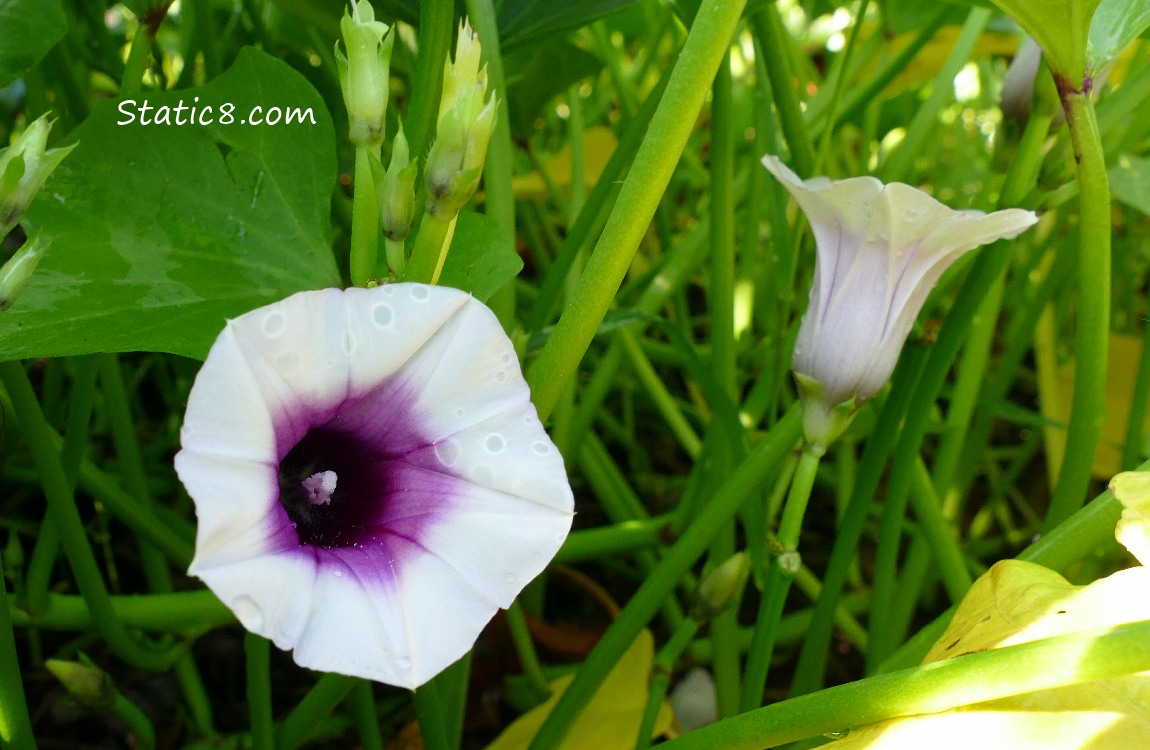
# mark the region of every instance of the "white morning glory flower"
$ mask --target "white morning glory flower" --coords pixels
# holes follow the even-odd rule
[[[454,289],[406,283],[375,288],[303,292],[230,321],[213,346],[190,393],[175,469],[196,504],[198,527],[195,556],[188,573],[201,578],[249,630],[270,639],[303,666],[413,688],[424,683],[468,651],[487,622],[545,567],[564,541],[572,522],[573,500],[561,457],[540,423],[511,345],[491,311],[470,296]]]
[[[817,243],[816,262],[809,306],[800,324],[792,364],[804,403],[804,429],[809,442],[824,447],[843,431],[859,405],[871,397],[888,381],[906,338],[929,293],[944,271],[964,253],[986,243],[1015,237],[1038,220],[1033,212],[1012,208],[987,214],[977,211],[954,211],[920,190],[901,183],[886,184],[867,176],[834,181],[824,177],[803,181],[774,155],[764,157],[763,165],[785,186],[805,213]]]

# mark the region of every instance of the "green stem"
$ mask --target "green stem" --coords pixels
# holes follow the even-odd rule
[[[236,622],[234,614],[208,589],[181,593],[109,597],[114,618],[122,625],[140,629],[189,634]],[[14,624],[21,627],[33,627],[52,630],[84,630],[94,626],[94,618],[82,596],[49,594],[45,608],[34,615],[19,609],[15,598],[9,601]]]
[[[801,409],[796,403],[736,469],[674,545],[670,547],[656,570],[648,576],[592,651],[541,727],[531,746],[531,750],[550,750],[559,746],[570,727],[599,687],[606,675],[710,543],[716,533],[730,521],[743,503],[771,474],[801,436]]]
[[[453,34],[454,3],[449,0],[430,0],[420,3],[419,36],[419,52],[416,62],[416,68],[411,90],[412,94],[404,129],[412,154],[425,154],[431,142],[439,109],[442,86],[442,77]]]
[[[506,611],[506,618],[513,643],[529,687],[535,694],[536,704],[544,702],[551,694],[550,687],[539,660],[521,604],[517,598]]]
[[[571,533],[554,559],[555,563],[570,564],[586,560],[632,552],[660,545],[668,520],[667,515],[653,518],[630,520],[608,526],[575,531]]]
[[[414,706],[423,742],[423,747],[427,750],[451,750],[446,736],[445,717],[437,688],[433,680],[416,689],[413,694]]]
[[[151,721],[139,706],[116,691],[110,709],[111,713],[118,717],[127,727],[133,741],[131,747],[135,750],[155,750],[156,746],[155,730]]]
[[[967,705],[1038,691],[1108,679],[1150,669],[1150,620],[1091,630],[977,653],[845,684],[777,703],[693,731],[660,746],[668,750],[700,750],[721,747],[727,750],[754,750],[896,717],[941,712]]]
[[[140,92],[142,88],[142,79],[148,62],[156,28],[149,23],[146,18],[140,18],[134,35],[131,44],[121,79],[120,92],[120,97],[129,97]]]
[[[1110,196],[1104,152],[1089,91],[1064,91],[1065,82],[1059,82],[1076,160],[1079,196],[1078,258],[1077,271],[1078,292],[1075,340],[1075,378],[1065,455],[1045,521],[1045,530],[1051,530],[1081,506],[1089,485],[1091,470],[1104,416],[1110,313],[1111,274],[1111,225]]]
[[[793,81],[790,63],[784,49],[786,33],[775,3],[767,3],[765,8],[749,17],[757,43],[756,51],[762,56],[784,136],[791,153],[791,162],[799,176],[810,177],[814,169],[815,155],[808,128],[804,121]]]
[[[940,500],[936,492],[928,470],[920,457],[914,466],[913,489],[910,494],[912,507],[919,522],[919,526],[934,558],[937,572],[952,602],[957,603],[963,598],[973,583],[955,530],[943,515]]]
[[[357,146],[355,160],[349,269],[352,286],[364,287],[373,278],[378,260],[379,216],[379,209],[370,161],[371,151],[367,146]]]
[[[777,552],[770,565],[745,669],[740,706],[744,712],[760,705],[787,595],[792,581],[799,568],[797,548],[803,519],[810,498],[822,453],[809,443],[805,443],[785,502],[777,536]]]
[[[278,727],[275,733],[275,750],[290,750],[306,742],[309,737],[353,689],[358,682],[357,678],[331,673],[326,673],[321,676],[315,685]]]
[[[830,146],[839,106],[844,88],[845,81],[850,71],[850,62],[854,54],[869,4],[869,0],[862,0],[854,17],[847,43],[840,59],[835,61],[839,71],[834,81],[830,103],[827,109],[826,121],[816,158],[815,171],[817,172],[825,162]]]
[[[1145,415],[1150,404],[1150,323],[1143,321],[1142,348],[1134,388],[1129,407],[1129,414],[1121,465],[1123,469],[1133,468],[1144,454],[1144,431],[1145,421],[1138,415]]]
[[[623,329],[616,336],[630,360],[631,367],[649,398],[655,403],[656,408],[687,455],[693,459],[698,455],[701,448],[701,440],[684,416],[678,405],[642,350],[631,331]]]
[[[646,705],[635,744],[635,750],[645,750],[649,748],[670,682],[670,677],[679,658],[694,637],[701,623],[689,617],[680,623],[665,646],[659,651],[652,669],[651,683]]]
[[[92,614],[93,623],[110,647],[129,664],[145,669],[166,669],[183,652],[179,646],[162,652],[135,641],[115,615],[108,592],[91,548],[71,490],[57,454],[50,441],[50,430],[22,364],[18,361],[0,362],[0,377],[12,402],[14,412],[40,475],[51,515],[78,586]]]
[[[384,750],[384,745],[380,731],[380,724],[373,691],[373,683],[367,680],[359,680],[353,690],[351,696],[351,708],[358,730],[362,750]]]
[[[6,592],[5,600],[0,607],[0,738],[4,747],[13,750],[35,750],[36,744],[23,688],[21,668],[17,656],[16,646]],[[0,556],[0,591],[5,591],[7,578],[4,574],[2,556]]]
[[[270,644],[268,640],[256,634],[245,632],[244,643],[246,658],[246,690],[252,750],[274,750],[274,732],[272,700],[270,678]]]
[[[403,280],[434,284],[438,282],[452,239],[457,217],[453,216],[449,221],[444,221],[426,213],[419,228],[409,263]]]
[[[546,421],[568,382],[572,379],[585,352],[607,312],[632,261],[687,142],[717,68],[724,58],[746,0],[706,0],[699,10],[664,93],[601,236],[568,305],[545,346],[526,376],[541,420]]]

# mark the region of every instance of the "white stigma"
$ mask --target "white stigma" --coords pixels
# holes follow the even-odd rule
[[[330,503],[337,484],[337,474],[333,471],[329,470],[312,474],[301,482],[307,493],[308,500],[315,505],[325,505]]]

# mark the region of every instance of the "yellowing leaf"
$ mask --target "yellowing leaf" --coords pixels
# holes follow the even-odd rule
[[[626,750],[633,747],[647,702],[649,676],[654,653],[653,638],[649,630],[643,630],[608,675],[577,720],[560,746],[560,750]],[[570,675],[551,683],[552,694],[548,701],[515,720],[486,750],[518,750],[528,747],[546,718],[574,677]],[[669,728],[672,718],[670,706],[663,702],[652,737],[660,736]]]
[[[1124,510],[1116,528],[1115,537],[1144,565],[1150,564],[1150,472],[1125,472],[1116,476],[1111,480],[1110,489],[1123,506]]]
[[[583,134],[585,159],[584,165],[585,182],[588,187],[596,184],[617,145],[617,140],[613,132],[609,128],[598,126],[585,130]],[[572,157],[570,143],[566,143],[560,151],[542,165],[548,176],[555,186],[565,191],[570,189],[572,181]],[[534,171],[527,174],[514,177],[512,183],[514,197],[520,200],[542,199],[548,196],[547,182],[539,172]]]
[[[1121,750],[1150,747],[1150,672],[979,703],[943,713],[893,719],[854,729],[847,737],[829,746],[835,750],[908,750],[928,747],[934,750],[978,747],[1017,750]],[[1120,623],[1150,619],[1150,569],[1141,567],[1124,570],[1086,586],[1073,586],[1056,573],[1032,563],[1010,560],[998,563],[976,581],[959,606],[949,627],[924,659],[924,664],[982,651]]]
[[[1100,441],[1092,465],[1093,476],[1106,479],[1121,470],[1122,447],[1125,441],[1128,422],[1131,416],[1129,410],[1142,349],[1141,337],[1115,333],[1110,335],[1107,383],[1104,395],[1105,413]],[[1043,395],[1043,416],[1061,425],[1068,424],[1074,381],[1073,361],[1059,368],[1057,383],[1058,392],[1052,400]],[[1142,420],[1143,432],[1150,428],[1150,413],[1138,416]]]

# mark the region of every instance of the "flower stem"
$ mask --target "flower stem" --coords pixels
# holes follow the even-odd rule
[[[760,706],[788,590],[798,570],[797,549],[802,523],[823,451],[814,448],[810,443],[805,442],[785,502],[777,536],[777,553],[770,563],[745,669],[740,707],[744,711]]]
[[[720,747],[730,750],[754,750],[895,717],[939,712],[971,704],[1033,692],[1117,677],[1150,669],[1150,620],[1092,630],[970,654],[961,657],[856,681],[777,703],[699,729],[659,746],[668,750],[691,750]]]
[[[351,697],[351,708],[358,730],[362,750],[385,750],[380,730],[380,724],[373,691],[373,683],[367,680],[359,680],[353,689]]]
[[[0,739],[5,747],[14,750],[35,750],[36,746],[22,682],[22,672],[19,664],[10,614],[9,601],[5,593],[5,600],[0,603]],[[2,557],[0,557],[0,591],[6,591],[4,582],[8,579],[4,574]]]
[[[694,637],[701,623],[693,618],[687,618],[680,623],[665,646],[658,653],[652,668],[651,682],[646,705],[635,744],[635,750],[645,750],[649,748],[670,682],[670,677],[679,658]]]
[[[85,530],[57,453],[53,448],[50,438],[50,430],[22,364],[17,361],[0,362],[0,377],[12,402],[15,414],[40,476],[50,512],[78,586],[91,613],[93,623],[111,648],[129,664],[145,669],[165,669],[184,651],[180,646],[159,651],[134,639],[115,616],[107,589],[86,536]]]
[[[233,623],[236,619],[229,609],[208,589],[176,593],[109,597],[111,608],[117,621],[129,627],[178,633],[191,633]],[[49,594],[45,608],[34,615],[17,608],[14,600],[10,602],[14,624],[23,627],[35,627],[58,630],[83,630],[93,626],[93,616],[82,596]]]
[[[741,505],[771,474],[801,436],[801,407],[796,403],[759,444],[754,447],[674,545],[670,547],[655,571],[648,576],[592,651],[541,727],[531,746],[531,750],[551,750],[558,747],[572,724],[594,694],[607,674],[699,557],[707,549],[716,533],[733,518]]]
[[[542,703],[550,696],[551,690],[537,655],[521,604],[517,598],[506,611],[506,618],[516,652],[518,656],[529,687],[533,690],[537,703]]]
[[[438,282],[452,239],[457,217],[453,216],[449,221],[444,221],[427,213],[421,222],[406,272],[403,280],[434,284]]]
[[[321,676],[315,685],[278,727],[275,733],[275,750],[290,750],[304,743],[308,738],[354,688],[358,680],[352,677],[327,672]]]
[[[815,156],[808,129],[803,117],[795,90],[790,63],[785,52],[785,31],[775,3],[767,3],[763,9],[751,15],[749,20],[758,44],[757,51],[764,59],[772,93],[784,136],[791,153],[792,163],[800,176],[811,177],[814,168]]]
[[[1045,521],[1045,530],[1051,530],[1081,506],[1089,484],[1091,469],[1103,422],[1110,326],[1111,261],[1111,227],[1110,196],[1104,152],[1089,91],[1065,91],[1065,81],[1058,81],[1076,158],[1079,193],[1078,262],[1077,267],[1078,294],[1075,342],[1075,377],[1065,455]]]
[[[270,645],[267,638],[245,631],[244,642],[246,658],[246,689],[252,750],[274,750],[274,739],[273,712],[269,670],[270,664]]]
[[[715,73],[725,55],[746,0],[706,0],[699,9],[671,77],[609,219],[562,317],[527,376],[541,421],[546,421],[567,383],[574,377],[578,365],[608,310],[645,233],[686,144]]]
[[[630,520],[606,526],[574,531],[569,534],[566,541],[554,559],[555,563],[570,564],[586,560],[645,549],[659,545],[668,521],[668,516],[659,516],[654,518]]]
[[[357,146],[355,160],[349,269],[352,285],[362,287],[367,285],[374,275],[378,259],[379,211],[374,181],[370,164],[370,149],[365,146]]]
[[[411,90],[412,94],[404,129],[412,154],[425,154],[431,142],[440,103],[444,67],[452,39],[454,14],[454,3],[442,0],[420,3],[419,36],[419,53],[417,57],[415,74]]]

